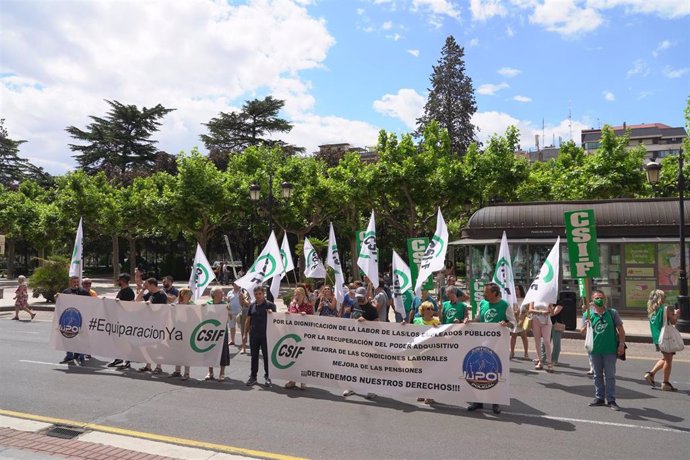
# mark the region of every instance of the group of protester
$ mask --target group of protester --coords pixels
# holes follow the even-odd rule
[[[419,297],[408,291],[403,296],[405,315],[395,312],[395,322],[436,327],[442,324],[477,322],[493,322],[511,330],[510,358],[514,360],[517,337],[523,339],[523,358],[529,360],[527,332],[532,331],[536,350],[535,369],[552,372],[559,359],[561,334],[565,328],[561,314],[563,306],[536,302],[521,306],[525,293],[521,286],[517,286],[517,303],[512,306],[501,298],[501,288],[491,281],[484,286],[484,297],[475,316],[470,319],[469,297],[455,285],[455,279],[452,275],[445,278],[438,298],[424,290]],[[247,386],[256,385],[259,369],[259,353],[263,354],[264,384],[270,387],[267,335],[268,316],[276,311],[276,305],[266,297],[265,287],[257,286],[254,290],[254,302],[237,284],[226,295],[220,286],[212,287],[208,304],[227,304],[228,315],[217,381],[225,381],[225,369],[230,363],[229,346],[239,347],[243,355],[249,342],[251,365]],[[594,381],[595,397],[590,406],[607,406],[614,410],[620,410],[615,397],[616,361],[625,355],[625,332],[619,312],[608,304],[604,292],[594,289],[590,302],[583,306],[581,333],[585,334],[591,327],[593,338],[589,353],[590,373]],[[308,284],[299,285],[287,307],[287,314],[331,316],[360,321],[389,321],[393,303],[391,292],[385,283],[376,288],[366,279],[349,283],[343,301],[338,303],[333,285],[323,284],[313,291]],[[118,279],[119,290],[115,298],[124,301],[140,301],[161,304],[192,304],[192,292],[189,288],[176,289],[171,276],[164,277],[161,288],[155,278],[144,279],[143,272],[136,271],[136,291],[131,287],[129,274],[121,274]],[[666,297],[663,291],[656,289],[649,294],[648,314],[652,338],[658,352],[659,335],[664,322],[675,323],[679,315],[679,309],[672,309],[665,304]],[[642,378],[653,387],[657,386],[654,378],[659,371],[663,372],[662,391],[677,391],[669,381],[674,353],[661,352],[662,356]],[[70,277],[70,286],[61,294],[97,296],[88,278]],[[25,303],[26,281],[20,276],[16,297],[16,313],[23,309],[34,316]],[[79,353],[67,352],[61,363],[84,364],[86,357]],[[182,363],[169,376],[188,380],[190,368]],[[161,364],[145,363],[140,372],[162,373]],[[129,361],[116,359],[107,365],[123,370],[132,367]],[[303,383],[288,381],[284,388],[306,388]],[[213,367],[209,367],[205,380],[215,380]],[[473,411],[484,406],[480,403],[471,403],[467,410]],[[240,326],[241,342],[235,343],[238,322]],[[496,415],[502,410],[495,403],[491,408]],[[417,398],[421,402],[432,405],[433,399]],[[349,396],[354,393],[347,389],[342,396]],[[370,393],[366,397],[372,400],[377,395]]]

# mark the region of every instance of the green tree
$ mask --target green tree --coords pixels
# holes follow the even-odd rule
[[[27,160],[19,157],[18,154],[20,145],[26,142],[25,140],[14,140],[9,137],[8,132],[4,125],[5,120],[0,118],[0,184],[10,187],[15,186],[24,179],[30,166]]]
[[[31,200],[18,191],[12,191],[1,185],[0,186],[0,234],[6,235],[6,250],[8,278],[13,278],[15,274],[15,252],[16,242],[23,238],[27,230],[31,226],[34,216],[35,216]]]
[[[106,101],[111,108],[105,117],[89,116],[93,121],[83,130],[74,126],[67,127],[66,131],[75,139],[85,143],[85,145],[69,144],[70,149],[77,153],[74,157],[85,172],[92,174],[103,170],[110,176],[122,180],[126,179],[126,173],[136,169],[140,171],[152,168],[157,157],[156,141],[150,138],[161,126],[160,120],[167,114],[176,109],[168,109],[159,104],[151,108],[144,107],[140,110],[136,105],[125,105],[117,101]]]
[[[473,115],[477,110],[471,78],[465,74],[464,49],[458,45],[453,36],[448,36],[441,53],[441,57],[437,65],[433,67],[433,72],[430,78],[431,86],[422,117],[417,120],[417,136],[422,135],[426,127],[434,120],[438,122],[440,127],[447,130],[450,138],[452,152],[458,155],[464,155],[475,136],[475,128],[471,120]]]

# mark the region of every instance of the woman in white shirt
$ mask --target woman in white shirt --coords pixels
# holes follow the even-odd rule
[[[532,331],[535,341],[535,347],[538,358],[542,340],[543,338],[546,351],[547,365],[547,372],[553,372],[551,333],[552,326],[551,317],[553,310],[553,305],[541,301],[539,302],[530,302],[528,312],[531,316],[532,320]],[[536,363],[535,369],[540,370],[544,368],[541,358]]]

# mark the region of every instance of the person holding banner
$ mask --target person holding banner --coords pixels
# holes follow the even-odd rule
[[[324,284],[319,291],[319,296],[316,302],[317,312],[319,316],[337,317],[338,315],[337,301],[334,295],[332,286]]]
[[[590,352],[594,369],[595,399],[588,405],[592,407],[608,405],[612,410],[619,411],[620,407],[616,404],[615,393],[615,383],[617,356],[623,355],[625,351],[625,332],[622,321],[617,311],[612,308],[607,308],[605,294],[599,290],[594,290],[592,294],[592,302],[588,310],[585,314],[585,323],[581,331],[585,335],[587,328],[592,327],[593,345]]]
[[[62,294],[87,296],[90,296],[89,292],[84,289],[80,286],[80,277],[77,275],[72,275],[69,279],[70,287],[64,290],[63,290]],[[75,359],[76,359],[79,364],[83,366],[85,362],[84,354],[71,352],[68,351],[63,359],[59,364],[73,364]]]
[[[665,305],[666,295],[663,290],[656,289],[651,291],[648,299],[647,308],[651,334],[657,351],[659,351],[659,340],[665,320],[664,310],[666,310],[667,321],[671,324],[676,324],[680,312],[677,308],[673,310],[668,306]],[[644,374],[644,380],[654,388],[656,385],[654,379],[655,373],[663,368],[663,376],[662,391],[670,391],[674,392],[678,390],[670,383],[670,377],[674,352],[669,353],[661,352],[662,358],[658,360],[650,371]]]
[[[192,304],[193,291],[188,288],[183,288],[178,291],[177,296],[177,304],[182,305],[187,305]],[[190,378],[190,366],[186,365],[184,367],[184,374],[181,373],[182,367],[181,365],[176,365],[173,373],[169,375],[169,378],[181,377],[181,380],[185,381]]]
[[[116,295],[116,300],[121,301],[135,301],[135,294],[133,290],[129,285],[131,277],[128,273],[121,273],[118,277],[117,283],[120,289]],[[123,361],[122,359],[116,358],[107,365],[107,367],[116,367],[120,370],[129,369],[131,365],[130,361]]]
[[[259,352],[261,351],[263,357],[265,386],[270,388],[272,384],[269,375],[269,363],[267,337],[266,332],[268,320],[268,315],[276,311],[276,305],[266,299],[263,286],[259,285],[254,288],[255,301],[251,303],[245,323],[245,330],[249,331],[249,338],[251,357],[251,371],[250,376],[246,383],[247,386],[254,386],[257,382]]]
[[[139,291],[136,300],[139,301],[143,301],[154,304],[168,304],[167,294],[158,287],[158,282],[156,278],[151,277],[146,280],[143,285],[143,289]],[[154,374],[161,374],[162,372],[161,364],[157,364],[152,371],[151,363],[146,363],[144,366],[138,369],[139,372],[151,372]]]
[[[458,295],[458,288],[452,285],[448,285],[444,290],[444,293],[448,300],[443,302],[440,316],[443,324],[463,323],[469,316],[469,311],[466,304],[462,302]]]
[[[379,319],[378,315],[378,311],[369,301],[368,289],[360,285],[355,292],[355,296],[357,303],[354,308],[351,318],[360,322],[369,321],[376,321]],[[354,391],[348,389],[343,392],[343,397],[347,397],[353,395]],[[369,393],[364,397],[367,399],[374,399],[377,395],[373,393]]]
[[[429,326],[438,327],[441,323],[438,317],[434,316],[434,311],[432,302],[425,301],[420,305],[419,309],[419,313],[421,316],[414,318],[413,324],[418,325],[424,325]]]
[[[288,307],[287,314],[314,315],[314,308],[307,300],[305,290],[301,287],[297,287],[294,291],[293,298]],[[290,389],[297,387],[296,382],[291,380],[286,383],[285,388]],[[306,388],[305,383],[300,383],[299,388],[303,390]]]
[[[227,321],[225,321],[225,332],[223,335],[223,340],[220,363],[220,369],[218,379],[219,382],[224,382],[225,378],[225,369],[230,363],[230,359],[228,339],[228,334]],[[215,286],[210,290],[211,298],[205,303],[210,304],[224,304],[224,293],[221,286]],[[214,372],[213,367],[209,367],[208,372],[204,379],[205,381],[214,380]],[[230,310],[230,305],[227,306],[228,312],[228,319],[232,319],[233,316]]]
[[[501,298],[501,288],[495,282],[487,282],[484,288],[484,300],[480,301],[478,317],[472,321],[491,323],[498,323],[501,327],[512,328],[516,321],[513,312],[513,310],[507,302]],[[468,411],[474,411],[483,407],[483,403],[473,402],[467,408]],[[499,414],[501,409],[499,404],[492,404],[492,410],[494,414]],[[466,318],[465,323],[470,321]]]

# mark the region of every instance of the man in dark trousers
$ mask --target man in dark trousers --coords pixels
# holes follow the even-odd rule
[[[90,296],[90,293],[82,287],[81,288],[80,277],[78,276],[71,276],[69,280],[69,287],[62,292],[62,294]],[[83,366],[85,362],[84,354],[71,352],[68,351],[63,359],[59,364],[73,364],[76,359],[78,364]]]
[[[116,296],[116,300],[125,301],[135,301],[135,294],[133,290],[129,285],[131,277],[128,273],[121,273],[118,277],[117,283],[120,288]],[[127,361],[123,363],[123,359],[115,359],[106,366],[108,367],[116,367],[121,370],[130,368],[130,363],[131,362]]]
[[[264,377],[266,387],[271,387],[271,382],[269,375],[269,363],[267,339],[266,334],[268,315],[276,311],[276,305],[265,298],[265,294],[263,286],[256,286],[254,290],[255,301],[251,303],[249,309],[245,323],[245,333],[248,331],[250,335],[251,369],[250,377],[246,383],[247,386],[254,386],[257,382],[259,354],[260,348],[263,355],[264,367],[265,374]]]

